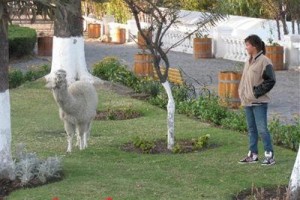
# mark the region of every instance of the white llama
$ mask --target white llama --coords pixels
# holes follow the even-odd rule
[[[62,70],[56,71],[54,81],[49,81],[46,87],[51,88],[53,93],[54,98],[58,105],[59,109],[60,118],[64,123],[64,127],[67,134],[67,141],[68,143],[67,152],[72,152],[72,139],[75,131],[77,135],[77,144],[80,150],[87,148],[87,141],[90,133],[91,125],[93,120],[96,115],[96,111],[98,103],[98,98],[97,93],[94,87],[91,83],[82,81],[77,81],[73,83],[68,86],[66,76],[67,76],[66,71]]]

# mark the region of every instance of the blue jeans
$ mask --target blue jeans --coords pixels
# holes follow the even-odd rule
[[[267,125],[267,114],[268,104],[264,104],[252,106],[246,106],[245,109],[247,123],[249,138],[249,150],[253,153],[259,154],[258,153],[258,133],[260,133],[264,146],[264,150],[268,152],[273,152],[273,148],[270,134]]]

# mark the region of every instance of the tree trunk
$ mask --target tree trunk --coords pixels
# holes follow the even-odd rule
[[[295,20],[293,20],[291,21],[292,29],[292,34],[295,34]]]
[[[50,74],[45,77],[49,81],[53,79],[55,72],[59,69],[64,69],[67,73],[67,78],[69,84],[77,80],[83,80],[88,81],[92,83],[100,79],[92,76],[88,71],[86,64],[84,48],[83,27],[83,23],[81,13],[81,0],[73,0],[68,6],[64,7],[57,7],[55,11],[54,32],[53,42],[52,65]]]
[[[287,199],[292,200],[298,200],[300,195],[300,144],[299,147],[296,159],[291,176],[289,184],[289,188],[288,192],[289,198]]]
[[[297,22],[298,32],[299,35],[300,33],[300,19],[299,19],[295,22]]]
[[[168,137],[167,142],[168,140],[168,146],[166,147],[170,150],[172,150],[174,146],[175,142],[175,138],[174,125],[175,105],[174,99],[172,93],[170,85],[168,81],[167,81],[163,83],[162,84],[166,92],[168,97],[167,112],[168,116],[167,114],[168,131],[167,135]]]
[[[280,22],[278,17],[276,17],[276,21],[278,36],[278,40],[281,40],[281,36],[280,27]]]
[[[7,31],[8,27],[8,23],[7,19],[8,15],[7,13],[6,4],[0,1],[0,7],[4,8],[3,11],[2,16],[0,16],[0,75],[0,178],[5,178],[14,179],[14,175],[13,164],[11,153],[11,129],[10,108],[9,90],[8,83],[8,66],[9,64],[8,35]]]
[[[281,19],[283,26],[284,35],[288,35],[289,33],[286,21],[285,16],[285,15],[284,13],[281,17]]]

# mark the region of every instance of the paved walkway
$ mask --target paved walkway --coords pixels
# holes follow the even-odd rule
[[[294,69],[283,71],[276,71],[277,82],[270,94],[272,101],[269,105],[269,119],[274,115],[280,115],[281,119],[286,120],[292,120],[294,114],[300,115],[300,72]],[[217,87],[218,81],[218,72],[224,70],[233,70],[238,62],[222,59],[193,59],[193,55],[184,53],[170,52],[169,57],[170,65],[173,67],[180,67],[190,76],[208,83],[209,81],[208,74],[212,79],[211,87]],[[134,61],[134,55],[140,51],[135,44],[118,45],[110,44],[106,44],[96,41],[86,41],[85,46],[86,61],[89,69],[96,63],[108,56],[113,56],[117,57],[132,70]],[[32,65],[38,65],[41,63],[49,63],[50,59],[48,58],[40,58],[30,58],[26,59],[21,62],[12,62],[10,67],[15,67],[23,69]]]

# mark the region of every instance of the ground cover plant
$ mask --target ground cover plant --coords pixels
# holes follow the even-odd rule
[[[21,142],[25,144],[28,152],[36,152],[39,157],[62,156],[64,177],[62,181],[35,188],[17,190],[11,193],[8,199],[22,199],[43,200],[55,197],[62,199],[86,200],[103,199],[108,196],[114,199],[144,199],[148,200],[167,199],[230,199],[246,188],[250,188],[254,183],[256,187],[277,187],[288,183],[296,154],[292,151],[275,146],[275,149],[278,163],[272,167],[264,167],[258,164],[252,165],[240,165],[236,162],[247,152],[247,136],[234,131],[217,128],[209,124],[201,122],[176,113],[175,122],[176,139],[196,138],[210,134],[209,142],[219,145],[209,150],[186,154],[159,154],[151,155],[125,152],[121,150],[122,145],[137,137],[153,140],[166,137],[165,110],[161,109],[146,102],[119,95],[104,88],[98,88],[99,100],[98,110],[103,110],[107,108],[134,107],[138,112],[143,113],[141,117],[129,120],[104,120],[94,121],[89,142],[89,147],[83,151],[75,150],[70,154],[65,153],[66,143],[63,125],[58,116],[58,109],[50,91],[44,87],[45,83],[42,79],[34,82],[27,82],[21,87],[10,90],[11,98],[13,153],[16,145]],[[262,152],[262,145],[260,144],[260,152]]]

